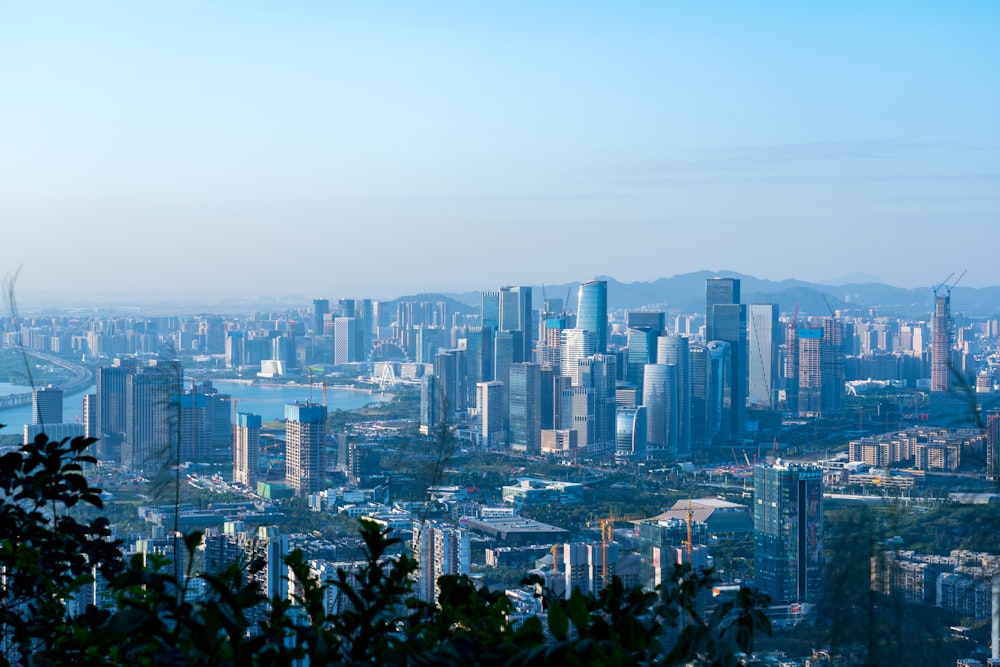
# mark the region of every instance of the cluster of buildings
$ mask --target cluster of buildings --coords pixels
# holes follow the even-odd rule
[[[1000,594],[1000,555],[956,550],[945,556],[920,554],[907,550],[889,550],[872,558],[872,571],[873,589],[884,594],[898,594],[907,602],[933,605],[958,612],[963,617],[979,620],[990,620],[994,607],[994,594]]]

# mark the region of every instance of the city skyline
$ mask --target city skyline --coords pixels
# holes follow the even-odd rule
[[[5,220],[0,275],[11,276],[21,267],[17,290],[25,298],[43,294],[171,297],[460,291],[516,281],[533,286],[608,274],[628,283],[705,269],[824,283],[861,272],[902,288],[927,285],[958,267],[970,269],[963,286],[995,284],[990,244],[974,241],[989,234],[1000,210],[1000,132],[993,116],[1000,97],[993,70],[1000,48],[993,36],[1000,17],[996,4],[845,3],[831,9],[779,2],[743,7],[642,3],[625,7],[578,4],[468,6],[452,3],[367,5],[257,2],[55,4],[20,3],[4,8],[0,46],[8,102],[0,111],[0,219]]]

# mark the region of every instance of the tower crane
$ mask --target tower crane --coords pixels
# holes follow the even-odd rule
[[[613,512],[609,509],[609,516],[599,520],[602,539],[602,578],[603,586],[606,587],[609,579],[608,556],[608,545],[614,541],[614,526],[615,522],[641,520],[647,518],[645,515],[637,514],[618,516],[614,516]]]

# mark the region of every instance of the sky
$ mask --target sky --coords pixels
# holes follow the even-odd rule
[[[503,284],[556,284],[602,276],[637,282],[705,269],[832,283],[863,275],[902,287],[928,286],[967,268],[965,286],[1000,285],[995,239],[1000,212],[1000,3],[990,2],[628,2],[422,2],[76,0],[59,2],[9,0],[0,5],[0,275],[16,277],[21,300],[50,295],[87,301],[110,296],[297,295],[388,297],[410,292],[484,289]]]

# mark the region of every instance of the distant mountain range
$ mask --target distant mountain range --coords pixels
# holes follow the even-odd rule
[[[875,282],[829,285],[791,279],[779,281],[766,280],[730,271],[700,271],[647,282],[623,283],[609,277],[597,277],[608,281],[608,309],[632,310],[647,307],[682,313],[703,313],[705,305],[705,280],[714,277],[731,277],[741,279],[742,303],[778,303],[782,313],[792,314],[798,304],[800,315],[826,315],[833,309],[858,314],[928,320],[933,309],[934,295],[931,288],[906,289]],[[975,288],[958,285],[951,292],[952,315],[973,318],[1000,317],[1000,287]],[[533,306],[540,309],[544,297],[564,299],[570,294],[568,309],[575,310],[577,282],[533,287]],[[481,298],[481,291],[440,295],[456,302],[456,309],[465,312],[478,309]],[[420,295],[425,299],[431,295]]]

